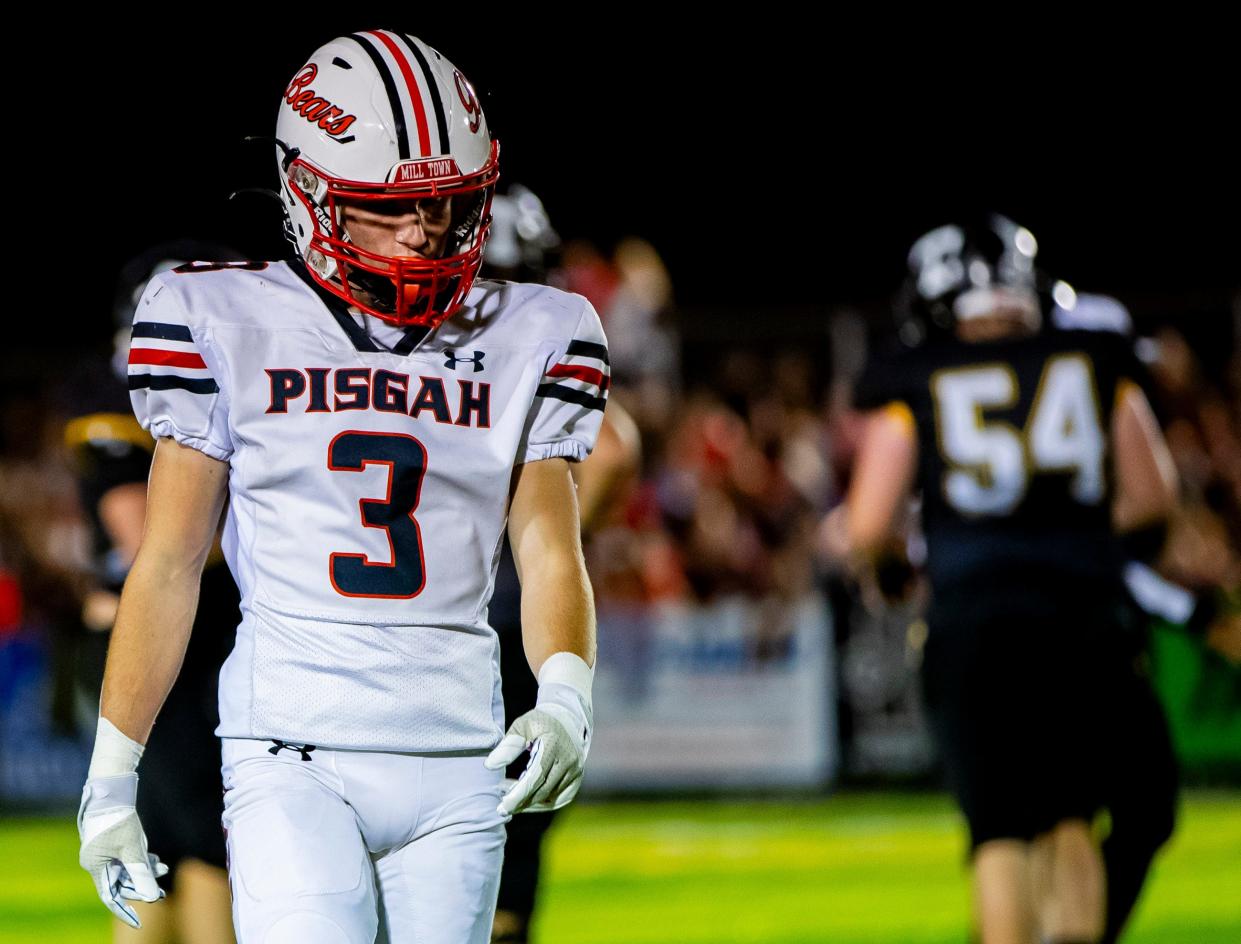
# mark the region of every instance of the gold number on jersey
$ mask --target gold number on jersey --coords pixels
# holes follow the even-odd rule
[[[998,420],[986,420],[985,411],[1013,407],[1019,394],[1016,374],[1008,364],[997,363],[935,372],[930,380],[939,449],[948,467],[941,486],[947,502],[964,515],[1002,515],[1010,513],[1025,496],[1032,476],[1041,472],[1071,472],[1070,495],[1081,504],[1096,505],[1105,495],[1104,465],[1106,446],[1092,364],[1083,354],[1069,353],[1050,358],[1043,369],[1024,430]]]

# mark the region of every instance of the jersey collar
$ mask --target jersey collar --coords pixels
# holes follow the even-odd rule
[[[344,301],[318,284],[307,272],[301,260],[292,260],[289,264],[294,273],[310,288],[325,306],[354,348],[362,353],[390,353],[402,356],[408,355],[430,332],[425,326],[414,325],[408,329],[401,340],[391,349],[382,346],[354,321]]]

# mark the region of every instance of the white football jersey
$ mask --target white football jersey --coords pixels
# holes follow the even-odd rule
[[[425,752],[491,748],[503,734],[497,640],[486,615],[506,518],[513,465],[557,456],[581,461],[594,446],[610,382],[606,343],[597,315],[586,299],[544,286],[479,280],[460,311],[428,336],[416,328],[386,350],[336,300],[306,280],[297,263],[192,264],[153,278],[136,310],[129,364],[129,386],[137,419],[156,437],[168,437],[231,465],[223,549],[242,593],[242,624],[220,677],[220,736],[270,738],[342,748]]]

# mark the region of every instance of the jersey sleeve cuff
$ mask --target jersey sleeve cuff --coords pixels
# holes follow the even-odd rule
[[[150,423],[146,428],[154,438],[171,438],[179,444],[199,451],[212,458],[225,462],[229,461],[232,455],[232,450],[223,448],[205,439],[188,435],[175,428],[169,420],[161,420]]]
[[[568,439],[558,442],[543,444],[533,444],[528,446],[523,456],[518,457],[518,464],[554,458],[564,458],[573,462],[580,462],[587,458],[589,451],[586,446],[577,440]]]

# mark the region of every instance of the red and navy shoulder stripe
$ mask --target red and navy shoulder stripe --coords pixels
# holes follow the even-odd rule
[[[180,324],[138,321],[133,326],[128,364],[128,389],[133,390],[145,389],[158,390],[180,389],[195,394],[215,394],[220,390],[194,343],[190,327]]]
[[[610,367],[606,345],[574,339],[569,344],[563,357],[547,371],[536,392],[536,396],[553,398],[601,412],[605,408],[607,395],[610,384]]]

